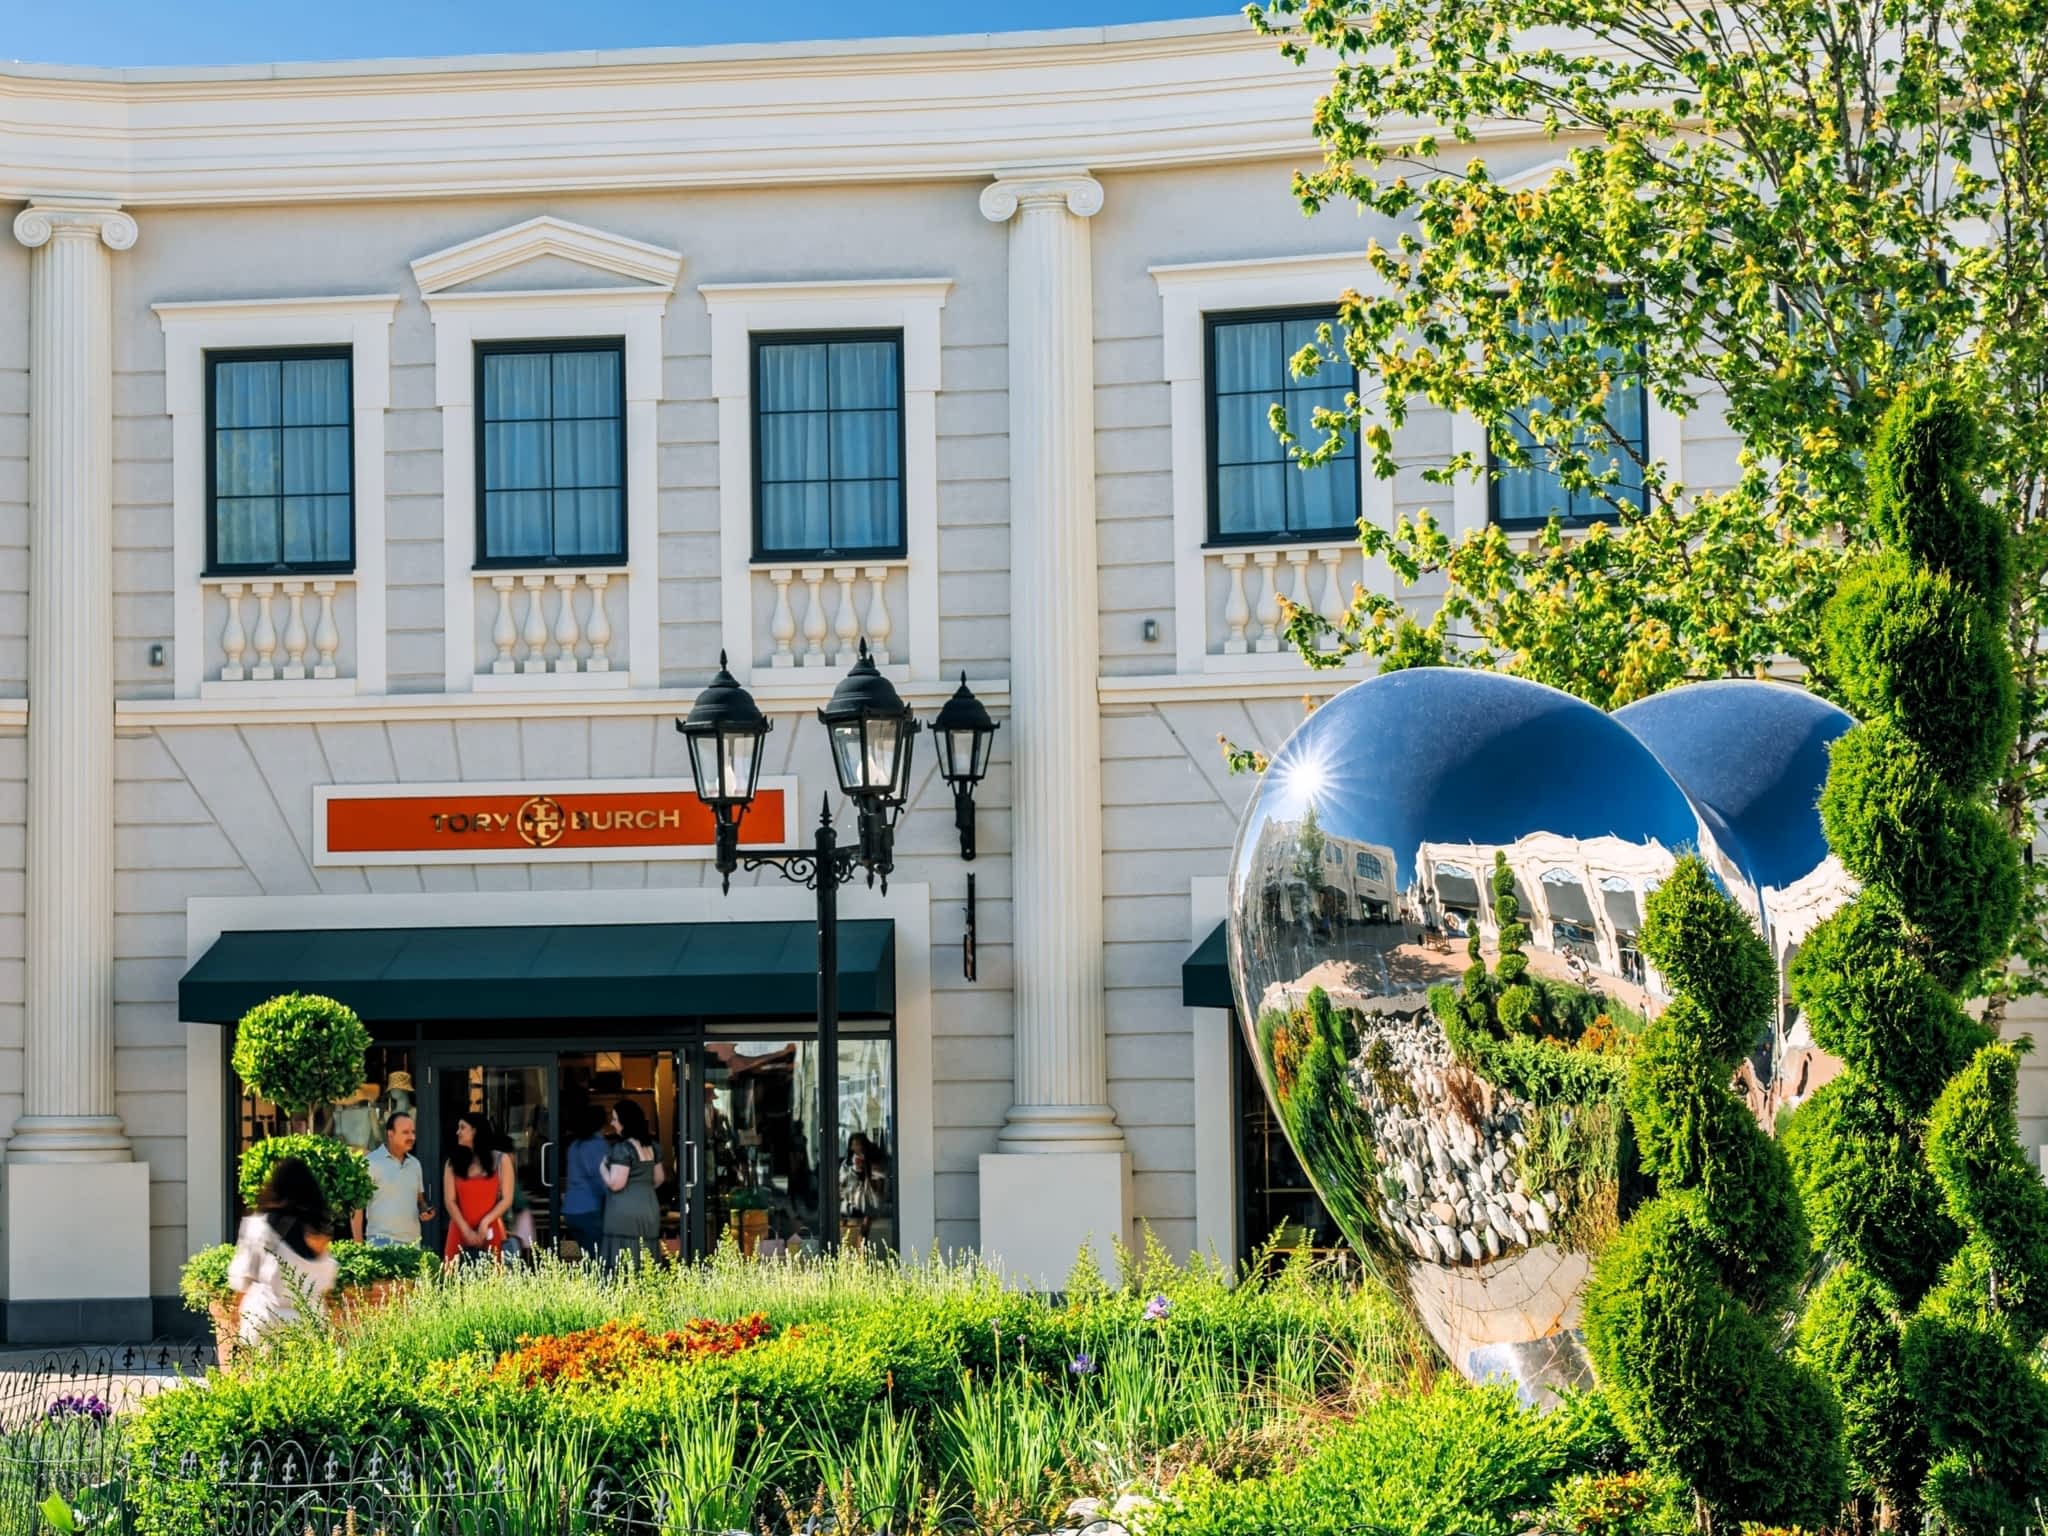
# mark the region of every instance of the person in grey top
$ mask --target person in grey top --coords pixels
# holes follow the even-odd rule
[[[606,1272],[614,1271],[621,1256],[630,1253],[649,1260],[659,1254],[660,1214],[656,1191],[662,1168],[644,1112],[636,1102],[622,1099],[614,1108],[610,1127],[618,1138],[607,1154],[602,1171],[607,1192],[604,1209],[601,1252]]]
[[[403,1112],[392,1115],[385,1125],[383,1142],[366,1158],[375,1192],[366,1211],[355,1212],[352,1218],[353,1237],[374,1246],[418,1246],[422,1238],[422,1222],[431,1222],[436,1214],[426,1199],[422,1164],[411,1153],[417,1136],[413,1115]]]

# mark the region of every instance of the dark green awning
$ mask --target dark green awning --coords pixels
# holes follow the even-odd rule
[[[227,932],[181,978],[180,1017],[186,1021],[228,1023],[279,992],[302,990],[333,996],[370,1021],[721,1017],[806,1018],[815,1014],[816,933],[811,922],[577,925]],[[894,1011],[893,923],[888,919],[843,920],[839,927],[840,1008],[847,1015],[885,1015]]]
[[[1184,961],[1182,970],[1183,1002],[1185,1006],[1229,1009],[1235,1006],[1228,974],[1225,925],[1220,922]]]

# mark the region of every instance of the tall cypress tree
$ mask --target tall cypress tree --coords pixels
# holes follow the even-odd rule
[[[1629,1077],[1629,1109],[1644,1170],[1656,1179],[1658,1194],[1636,1213],[1599,1259],[1583,1310],[1586,1336],[1601,1382],[1629,1439],[1653,1466],[1686,1482],[1715,1523],[1831,1524],[1842,1504],[1845,1486],[1839,1406],[1822,1375],[1777,1351],[1779,1324],[1807,1257],[1807,1235],[1785,1157],[1730,1086],[1737,1066],[1770,1019],[1777,988],[1771,954],[1744,914],[1715,884],[1699,857],[1686,857],[1647,902],[1641,947],[1672,988],[1672,1002],[1644,1031]]]
[[[1987,804],[1985,791],[2014,745],[2018,710],[2002,621],[2010,570],[2009,534],[1971,485],[1980,450],[1973,419],[1943,383],[1929,382],[1901,394],[1880,429],[1869,467],[1872,525],[1882,543],[1846,576],[1824,616],[1823,678],[1861,723],[1836,741],[1820,809],[1832,850],[1863,886],[1857,899],[1813,932],[1792,967],[1792,989],[1818,1041],[1844,1068],[1791,1118],[1783,1137],[1818,1245],[1835,1262],[1809,1304],[1800,1349],[1833,1379],[1842,1400],[1854,1487],[1904,1521],[1928,1512],[1975,1531],[2024,1523],[2032,1508],[2019,1499],[2041,1485],[2048,1403],[2027,1357],[2048,1322],[2048,1194],[2027,1171],[2015,1137],[2013,1057],[1963,1010],[1978,978],[2006,956],[2020,911],[2020,852]]]

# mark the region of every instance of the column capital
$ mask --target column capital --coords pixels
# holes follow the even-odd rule
[[[984,218],[1004,224],[1023,206],[1063,203],[1070,214],[1086,219],[1101,210],[1104,197],[1102,185],[1080,167],[1050,167],[996,172],[996,179],[980,194],[979,205]]]
[[[122,251],[132,248],[138,237],[138,227],[133,217],[112,203],[82,199],[30,203],[13,221],[13,234],[21,244],[34,250],[61,234],[75,234],[101,239],[111,250]]]

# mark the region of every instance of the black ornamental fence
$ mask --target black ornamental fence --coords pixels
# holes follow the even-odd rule
[[[376,1440],[332,1444],[295,1439],[248,1445],[208,1461],[190,1452],[171,1459],[132,1444],[133,1412],[161,1391],[204,1391],[211,1350],[168,1345],[107,1350],[78,1350],[0,1361],[0,1536],[505,1536],[1043,1536],[1128,1536],[1122,1524],[1110,1519],[1027,1520],[1000,1526],[902,1511],[787,1510],[739,1528],[718,1516],[727,1503],[719,1490],[619,1488],[597,1478],[575,1486],[550,1483],[553,1468],[485,1446],[428,1449]]]

